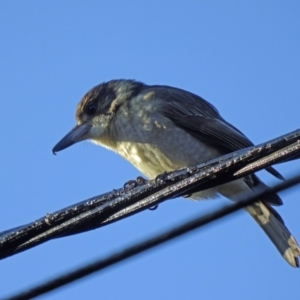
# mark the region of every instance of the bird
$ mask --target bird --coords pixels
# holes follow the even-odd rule
[[[214,106],[196,94],[174,87],[162,85],[148,85],[135,80],[122,79],[104,82],[94,87],[85,94],[77,106],[76,113],[77,125],[58,142],[52,150],[54,154],[80,141],[89,140],[96,144],[115,152],[128,161],[149,179],[155,179],[159,174],[196,165],[228,153],[252,146],[253,144],[243,133],[225,120]],[[273,207],[284,204],[279,196],[274,193],[261,199],[256,203],[244,208],[268,236],[284,259],[293,267],[299,267],[300,248],[279,214]],[[259,190],[263,190],[267,187],[256,175],[252,174],[240,179],[188,195],[192,199],[197,200],[214,198],[221,195],[233,201],[237,201],[237,196],[242,193],[252,194]],[[279,172],[269,166],[266,170],[276,177],[283,179]]]

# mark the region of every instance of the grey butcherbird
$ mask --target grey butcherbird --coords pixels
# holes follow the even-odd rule
[[[77,125],[53,148],[53,153],[60,151],[80,141],[89,139],[93,142],[116,152],[126,159],[145,175],[152,179],[161,173],[197,164],[240,149],[248,147],[253,145],[250,140],[237,129],[223,119],[215,107],[197,95],[180,89],[167,86],[149,86],[133,80],[113,80],[102,84],[91,89],[78,104],[76,112]],[[298,258],[300,251],[296,241],[287,228],[279,214],[270,205],[281,205],[282,201],[278,195],[274,194],[245,209],[262,228],[288,263],[294,267],[299,267]],[[244,192],[250,193],[265,186],[255,174],[226,184],[193,194],[192,199],[211,198],[220,194],[234,201],[239,193]],[[272,168],[266,169],[277,177],[282,176]]]

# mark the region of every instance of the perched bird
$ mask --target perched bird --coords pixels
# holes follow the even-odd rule
[[[89,139],[95,143],[116,152],[131,163],[142,173],[151,179],[164,172],[195,165],[228,153],[254,145],[251,141],[240,131],[223,119],[215,107],[201,97],[187,91],[172,87],[155,85],[151,86],[132,80],[113,80],[94,87],[84,96],[77,106],[76,114],[77,126],[57,143],[53,150],[53,154],[80,141]],[[279,215],[270,205],[281,205],[282,201],[277,194],[273,194],[246,208],[246,210],[261,227],[274,244],[280,253],[292,267],[299,267],[298,257],[300,253],[299,246]],[[250,193],[266,187],[255,174],[220,186],[195,193],[189,197],[195,199],[212,198],[220,194],[234,201],[239,193],[244,192]],[[280,174],[273,168],[268,168],[267,171],[280,178]]]

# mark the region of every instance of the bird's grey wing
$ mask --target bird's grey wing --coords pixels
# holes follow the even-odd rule
[[[218,147],[222,153],[226,154],[235,151],[252,146],[253,144],[243,133],[223,119],[217,110],[209,103],[200,97],[185,91],[173,88],[166,87],[162,88],[156,88],[155,93],[156,98],[164,99],[163,103],[160,109],[163,115],[169,119],[175,124],[183,129],[197,139],[209,143]],[[281,205],[283,201],[275,194],[264,201],[277,205]],[[273,168],[269,166],[266,170],[278,178],[283,179],[282,175]],[[252,183],[248,183],[255,186],[264,185],[254,174],[251,178]]]
[[[206,116],[189,106],[170,102],[164,107],[164,115],[167,117],[178,126],[182,128],[196,138],[200,140],[205,141],[218,147],[224,154],[252,146],[253,145],[250,140],[249,140],[235,128],[222,119]]]
[[[206,141],[219,147],[224,154],[252,146],[253,144],[243,133],[223,119],[216,108],[204,99],[196,95],[180,89],[163,86],[154,87],[155,97],[164,100],[160,109],[163,114],[178,126],[182,128],[196,138],[202,141]]]

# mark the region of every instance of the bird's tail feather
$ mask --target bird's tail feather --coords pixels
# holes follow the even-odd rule
[[[300,249],[295,239],[290,232],[277,212],[270,206],[266,203],[258,202],[250,206],[246,207],[246,211],[251,215],[264,231],[276,247],[280,253],[289,264],[294,267],[299,267],[299,263],[298,256],[300,256]]]

